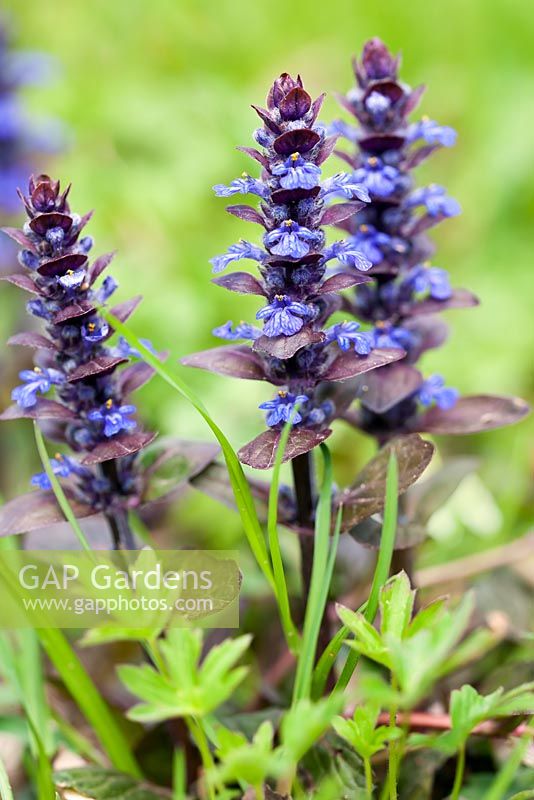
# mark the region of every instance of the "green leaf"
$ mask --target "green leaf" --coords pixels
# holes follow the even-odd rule
[[[451,725],[456,747],[462,746],[474,728],[483,721],[491,718],[503,693],[503,689],[498,689],[492,694],[485,696],[480,695],[472,685],[464,685],[459,690],[455,690],[451,693],[450,708]]]
[[[38,634],[41,644],[58,672],[63,682],[92,728],[114,767],[132,776],[139,777],[140,772],[128,742],[105,701],[61,631],[56,629],[39,629]]]
[[[391,663],[388,651],[384,644],[380,635],[361,613],[353,612],[349,609],[339,605],[337,607],[337,613],[347,630],[354,634],[354,639],[346,641],[348,645],[358,652],[375,661],[389,668]]]
[[[330,726],[334,717],[339,713],[344,703],[344,696],[338,692],[322,699],[315,703],[305,698],[298,701],[283,717],[280,729],[280,736],[284,752],[290,758],[293,763],[297,764],[305,753],[320,739]]]
[[[55,772],[54,774],[55,784],[61,798],[67,798],[73,792],[94,800],[168,800],[170,793],[166,790],[148,783],[139,781],[126,774],[110,769],[98,767],[83,767]]]
[[[368,702],[356,708],[352,720],[341,717],[334,718],[333,726],[337,734],[347,741],[362,758],[369,759],[385,747],[386,742],[399,738],[402,734],[401,728],[382,726],[376,727],[381,704]]]
[[[410,582],[405,572],[401,572],[390,579],[381,589],[379,603],[381,615],[381,632],[383,636],[388,636],[399,640],[403,638],[408,628],[411,618],[414,604],[415,592],[411,590]]]
[[[5,766],[0,755],[0,796],[1,800],[14,800],[14,798],[9,780]]]
[[[202,631],[171,627],[164,640],[153,648],[161,655],[157,659],[158,669],[146,664],[139,666],[123,665],[118,668],[119,677],[129,691],[143,701],[128,711],[128,717],[139,722],[159,722],[176,717],[191,717],[200,718],[208,714],[227,700],[246,675],[247,667],[234,668],[235,663],[249,647],[251,639],[249,635],[227,640],[211,649],[203,664],[199,666],[202,644]]]

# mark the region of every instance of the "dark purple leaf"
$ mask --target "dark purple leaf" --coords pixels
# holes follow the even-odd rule
[[[235,272],[215,278],[213,278],[212,282],[222,287],[231,291],[243,294],[253,294],[262,296],[266,296],[266,292],[258,279],[249,273],[245,272]]]
[[[22,409],[17,405],[13,405],[7,408],[0,416],[0,420],[11,420],[27,418],[28,419],[48,419],[67,420],[76,419],[76,414],[72,411],[59,403],[49,400],[39,399],[33,407],[26,409]]]
[[[311,106],[311,124],[314,123],[320,111],[324,101],[327,94],[323,93],[316,98],[313,102]]]
[[[348,98],[344,95],[336,92],[334,95],[339,104],[352,115],[354,115],[354,109],[353,105]]]
[[[72,223],[72,217],[69,215],[55,212],[41,214],[31,220],[29,224],[32,231],[40,235],[44,235],[51,228],[59,227],[66,231],[70,230]]]
[[[336,274],[326,279],[316,293],[318,295],[326,294],[339,291],[364,283],[370,282],[372,278],[366,275],[359,273],[356,270],[350,273],[342,272]]]
[[[110,313],[120,321],[124,323],[133,313],[142,300],[142,295],[138,295],[117,305],[110,309]]]
[[[420,147],[416,150],[406,159],[405,164],[407,170],[414,169],[433,153],[441,147],[437,144],[433,144]]]
[[[355,169],[357,165],[358,161],[357,157],[351,155],[343,151],[337,150],[335,152],[336,156],[349,165],[350,169]]]
[[[336,135],[325,138],[319,149],[316,159],[317,166],[325,162],[334,150],[338,137],[339,136]]]
[[[287,204],[301,200],[316,197],[320,192],[320,187],[318,186],[310,189],[304,189],[300,188],[292,189],[279,189],[271,193],[271,199],[274,204]]]
[[[56,313],[53,318],[54,324],[59,324],[73,318],[77,318],[92,313],[95,309],[95,305],[86,300],[83,300],[78,303],[75,303]]]
[[[0,536],[5,536],[29,532],[57,523],[64,522],[65,518],[58,504],[52,491],[35,491],[17,497],[3,505],[0,509]],[[83,518],[98,513],[93,508],[74,499],[68,490],[64,490],[74,513],[77,518]]]
[[[409,114],[417,107],[426,88],[425,84],[421,84],[413,90],[411,92],[404,109],[405,114]]]
[[[341,352],[330,365],[322,376],[322,380],[328,380],[335,381],[348,379],[398,360],[405,356],[405,351],[395,348],[375,349],[367,356],[360,356],[353,351]]]
[[[281,434],[280,430],[271,429],[265,431],[238,451],[238,456],[242,463],[258,469],[267,469],[273,466]],[[291,431],[283,458],[284,462],[310,451],[328,438],[332,431],[328,429],[320,431],[296,428]]]
[[[261,358],[247,345],[227,345],[192,354],[181,359],[181,363],[187,366],[199,368],[224,375],[251,380],[267,380]]]
[[[319,223],[321,225],[335,225],[351,217],[366,205],[364,202],[356,201],[354,202],[345,202],[330,206],[325,210],[320,218]]]
[[[434,407],[418,417],[414,426],[415,430],[436,434],[459,435],[470,434],[514,424],[524,418],[530,411],[529,405],[521,398],[486,395],[476,395],[472,396],[461,397],[453,408],[445,410]]]
[[[119,364],[127,362],[128,358],[113,356],[107,356],[103,355],[95,358],[90,361],[86,362],[75,369],[69,376],[69,382],[74,383],[78,381],[83,380],[95,375],[103,375],[112,372]]]
[[[87,465],[92,465],[134,454],[142,449],[152,442],[156,437],[157,433],[139,431],[129,434],[122,434],[108,440],[98,445],[82,460],[82,464]]]
[[[87,256],[83,254],[77,254],[75,253],[62,256],[55,259],[51,259],[41,264],[38,268],[39,274],[48,277],[60,276],[65,274],[69,270],[77,270],[86,264],[88,260]]]
[[[80,232],[87,224],[91,219],[94,214],[94,210],[91,210],[82,216],[78,227],[78,232]]]
[[[2,227],[0,230],[24,248],[29,249],[34,252],[35,249],[35,243],[24,234],[22,230],[16,228],[10,227]]]
[[[361,149],[367,152],[375,155],[379,155],[388,150],[397,150],[401,149],[405,141],[404,137],[398,136],[376,134],[360,139],[358,143]]]
[[[365,407],[378,414],[383,414],[395,405],[415,392],[422,384],[423,378],[420,372],[410,365],[403,363],[397,363],[369,372],[361,381],[358,388],[358,395]]]
[[[430,298],[422,301],[407,305],[402,311],[403,315],[410,316],[416,315],[431,314],[453,308],[463,308],[475,306],[479,304],[478,298],[466,289],[454,289],[451,297],[446,300],[435,300]]]
[[[257,352],[264,352],[273,357],[285,360],[289,359],[300,349],[306,346],[324,341],[324,333],[315,331],[308,327],[303,327],[299,332],[291,336],[284,336],[272,337],[262,336],[255,340],[253,350]]]
[[[286,156],[296,152],[303,153],[307,152],[317,145],[321,138],[314,130],[304,128],[287,131],[274,140],[273,146],[276,152],[281,155]]]
[[[120,372],[116,380],[118,389],[121,395],[127,396],[143,386],[154,376],[155,370],[145,362],[140,362],[131,365]]]
[[[307,113],[310,108],[312,103],[310,95],[303,89],[299,87],[296,87],[285,95],[279,105],[279,109],[282,119],[294,121],[301,118]]]
[[[449,328],[446,323],[442,320],[435,316],[427,315],[421,315],[407,320],[403,323],[403,327],[415,334],[416,340],[411,354],[413,358],[419,357],[421,353],[427,350],[439,347],[447,340]]]
[[[376,92],[386,97],[394,103],[398,102],[403,98],[405,93],[403,88],[397,82],[391,81],[381,81],[378,85],[372,84],[366,91],[362,99],[364,104],[371,93]]]
[[[346,531],[347,534],[361,545],[373,549],[379,549],[381,544],[382,522],[382,518],[368,517]],[[413,547],[425,540],[427,534],[426,527],[422,524],[418,522],[398,522],[394,547],[395,551],[401,550]]]
[[[383,447],[358,475],[352,486],[340,493],[336,503],[343,505],[343,516],[342,529],[346,530],[372,515],[382,510],[384,506],[387,470],[391,452],[395,453],[398,462],[399,480],[399,494],[403,494],[422,474],[430,462],[434,449],[432,444],[424,440],[416,433],[397,437]]]
[[[92,285],[112,261],[116,254],[116,251],[114,251],[103,255],[96,259],[90,266],[88,270],[88,282]]]
[[[39,294],[39,291],[34,282],[27,274],[17,273],[0,277],[1,280],[4,280],[16,286],[33,294]]]
[[[23,332],[16,334],[9,339],[7,343],[9,345],[17,345],[30,347],[40,349],[56,350],[56,347],[52,341],[38,333],[30,331],[26,332]]]
[[[253,159],[258,162],[266,169],[269,167],[269,162],[267,158],[260,152],[254,148],[247,147],[243,146],[238,146],[236,149],[241,151],[247,154]]]
[[[226,207],[226,211],[242,220],[247,221],[265,226],[265,221],[262,215],[254,208],[245,204],[241,204],[239,205],[234,205]]]
[[[280,134],[281,130],[280,126],[276,123],[267,110],[252,104],[252,107],[268,128],[269,129],[276,134]]]

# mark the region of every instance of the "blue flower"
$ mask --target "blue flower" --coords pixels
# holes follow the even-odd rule
[[[124,337],[120,337],[115,348],[115,351],[118,355],[126,357],[132,356],[138,358],[142,358],[141,353],[130,345]],[[154,355],[157,355],[156,349],[150,341],[151,340],[139,338],[139,342]]]
[[[268,411],[266,418],[266,424],[271,427],[275,426],[278,424],[288,422],[296,405],[301,406],[309,401],[307,395],[296,395],[283,391],[279,391],[278,396],[274,399],[260,404],[259,408]],[[298,424],[303,420],[299,410],[293,416],[293,425]]]
[[[367,271],[372,267],[372,263],[356,245],[350,240],[338,241],[327,247],[324,252],[324,258],[325,262],[334,259],[338,259],[342,265],[354,268],[361,271]]]
[[[26,249],[24,249],[19,252],[18,256],[18,260],[20,264],[30,270],[36,270],[40,264],[40,260],[38,256],[31,251]]]
[[[406,203],[407,207],[424,206],[430,217],[435,217],[441,215],[447,217],[451,217],[457,215],[461,212],[461,208],[458,202],[447,195],[444,187],[434,184],[427,187],[422,187],[411,193]]]
[[[372,225],[362,224],[355,235],[349,239],[350,244],[374,265],[379,264],[384,258],[385,253],[382,248],[390,248],[393,244],[393,238],[389,235],[383,232],[379,231]]]
[[[439,375],[433,375],[423,383],[418,391],[417,398],[423,406],[430,406],[434,403],[440,408],[444,410],[451,409],[456,403],[459,396],[458,390],[454,388],[445,387],[443,377]]]
[[[374,347],[379,348],[394,348],[408,350],[413,344],[414,340],[411,332],[399,326],[394,326],[389,323],[377,323],[372,333]]]
[[[432,299],[441,300],[446,300],[451,297],[452,291],[449,280],[449,275],[446,270],[436,267],[421,265],[413,268],[406,278],[406,282],[412,285],[414,292],[428,294]]]
[[[384,198],[389,196],[395,192],[397,187],[397,182],[400,175],[399,170],[392,166],[384,164],[382,160],[374,156],[367,159],[365,165],[355,171],[352,176],[354,180],[363,184],[370,193],[375,196]]]
[[[274,254],[298,259],[307,255],[314,246],[320,243],[322,236],[319,232],[310,230],[287,218],[280,226],[264,236],[264,245]]]
[[[57,282],[65,289],[70,290],[79,288],[84,282],[86,278],[86,271],[82,268],[75,271],[69,270],[62,276],[57,279]]]
[[[327,338],[327,342],[336,341],[342,351],[347,351],[353,348],[358,355],[365,356],[369,354],[373,347],[373,336],[371,333],[361,332],[359,323],[354,321],[345,321],[334,325],[326,330]]]
[[[41,299],[30,300],[26,305],[26,308],[29,314],[47,320],[51,319],[52,314],[46,307],[44,303]]]
[[[256,317],[265,321],[263,332],[267,337],[275,337],[281,335],[290,336],[298,332],[303,326],[304,322],[303,320],[311,316],[311,311],[305,304],[292,300],[288,295],[277,295],[272,303],[265,306],[257,312]]]
[[[135,413],[136,407],[132,405],[127,405],[115,406],[112,400],[109,400],[98,409],[95,409],[89,412],[87,416],[90,421],[102,423],[104,436],[109,438],[114,436],[123,430],[128,432],[134,430],[136,426],[136,421],[128,418]]]
[[[365,108],[374,118],[377,123],[383,121],[387,112],[391,106],[391,100],[385,95],[376,91],[372,91],[366,99],[365,102]]]
[[[409,127],[407,138],[410,143],[421,138],[428,144],[433,145],[439,145],[449,147],[454,145],[456,141],[457,135],[456,131],[450,126],[441,126],[436,122],[424,116],[419,122],[415,123]]]
[[[358,141],[358,130],[356,126],[353,126],[342,120],[335,120],[330,125],[327,131],[328,135],[334,135],[348,139],[349,141],[356,142]]]
[[[215,328],[212,332],[217,337],[231,341],[242,339],[247,339],[254,340],[258,338],[262,335],[262,331],[258,328],[247,323],[242,322],[233,328],[233,323],[230,321],[221,326]]]
[[[243,173],[241,178],[233,180],[230,185],[218,184],[213,187],[215,193],[217,197],[228,197],[238,193],[245,194],[255,194],[265,199],[269,194],[269,189],[262,181],[255,179],[246,173]]]
[[[37,404],[37,394],[44,394],[49,391],[53,384],[58,385],[64,382],[65,379],[62,373],[55,369],[48,369],[36,367],[32,370],[24,370],[19,373],[19,377],[24,381],[23,385],[17,387],[12,390],[11,396],[20,408],[25,409],[31,408]]]
[[[83,324],[81,328],[81,335],[83,340],[90,343],[97,343],[107,337],[110,331],[109,326],[105,320],[97,319],[93,321]]]
[[[45,234],[45,239],[51,246],[54,252],[56,252],[62,248],[64,242],[65,236],[65,231],[60,227],[54,227],[48,229]]]
[[[311,189],[315,187],[319,184],[321,173],[321,168],[310,162],[306,162],[298,152],[294,153],[281,164],[276,165],[272,170],[272,174],[280,179],[280,187],[290,190],[299,188],[306,189]]]
[[[227,253],[215,257],[209,260],[213,267],[213,272],[216,273],[223,271],[230,263],[243,259],[251,259],[260,262],[266,259],[266,253],[259,247],[245,240],[241,240],[240,242],[230,246]]]
[[[101,287],[99,289],[96,293],[96,297],[99,303],[104,303],[115,291],[119,287],[115,280],[112,276],[107,276],[102,283]]]
[[[364,202],[370,202],[371,198],[367,189],[363,183],[356,180],[354,176],[348,173],[339,173],[323,182],[321,192],[322,197],[332,194],[349,199],[358,199]]]
[[[74,472],[71,460],[67,457],[57,454],[55,458],[50,459],[50,465],[54,474],[58,477],[66,478]],[[52,488],[51,482],[46,472],[41,472],[32,476],[30,484],[44,490],[48,490]]]

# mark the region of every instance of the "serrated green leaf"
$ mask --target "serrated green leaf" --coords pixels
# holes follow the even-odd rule
[[[61,798],[66,797],[68,792],[75,792],[80,795],[95,800],[167,800],[171,794],[164,789],[138,780],[114,770],[98,767],[82,767],[53,773],[54,781]]]
[[[307,699],[300,700],[286,713],[282,720],[280,731],[281,740],[284,751],[295,764],[299,762],[303,755],[317,742],[330,726],[333,719],[340,711],[344,702],[342,694],[335,693],[314,703]]]

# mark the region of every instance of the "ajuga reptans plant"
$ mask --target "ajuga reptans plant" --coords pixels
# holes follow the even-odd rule
[[[62,192],[59,182],[43,175],[30,179],[27,195],[20,195],[29,219],[21,230],[9,227],[3,230],[21,246],[19,257],[24,273],[7,276],[7,280],[34,296],[27,304],[28,313],[43,322],[46,335],[33,331],[18,333],[8,343],[36,349],[35,367],[20,371],[21,384],[12,390],[13,404],[0,417],[5,420],[28,418],[39,421],[49,438],[67,445],[71,453],[58,453],[51,462],[54,474],[68,480],[77,515],[81,517],[103,511],[111,526],[116,546],[131,546],[132,542],[126,518],[128,510],[138,508],[146,497],[153,458],[142,461],[142,451],[154,440],[155,434],[142,429],[129,396],[153,376],[153,369],[141,362],[128,364],[139,355],[121,337],[115,344],[109,344],[114,331],[99,312],[116,290],[117,284],[111,275],[99,280],[113,258],[113,252],[90,261],[88,255],[93,245],[92,238],[82,233],[93,212],[81,216],[71,211],[68,201],[70,186]],[[47,473],[39,473],[32,478],[32,484],[42,491],[8,503],[2,510],[3,533],[26,530],[20,517],[25,505],[41,511],[34,516],[41,525],[55,521],[59,511],[54,501]],[[129,317],[142,299],[138,296],[112,307],[111,312],[122,323]],[[215,455],[212,445],[199,445],[189,466],[198,471]],[[159,464],[162,460],[163,451],[156,452]],[[53,391],[55,399],[47,397]]]
[[[459,398],[458,390],[447,386],[442,375],[424,376],[414,365],[425,351],[442,345],[447,336],[447,326],[435,315],[447,309],[474,306],[478,301],[470,291],[451,287],[448,271],[430,261],[434,249],[426,231],[460,212],[459,204],[440,185],[417,186],[412,171],[434,152],[455,143],[456,131],[426,117],[410,123],[409,117],[419,102],[425,86],[412,89],[398,79],[400,59],[392,56],[381,40],[372,39],[365,45],[360,61],[353,61],[357,86],[339,101],[358,120],[356,127],[338,120],[331,129],[352,143],[352,151],[338,153],[351,168],[353,180],[360,182],[369,190],[371,202],[349,219],[339,223],[349,235],[346,240],[349,245],[360,249],[373,265],[369,271],[372,281],[356,288],[351,310],[361,322],[372,326],[373,342],[379,346],[396,347],[406,351],[403,360],[374,372],[357,382],[358,410],[347,415],[358,427],[376,437],[381,443],[400,433],[419,431],[434,433],[470,433],[514,422],[526,412],[526,404],[516,399],[484,396]]]

